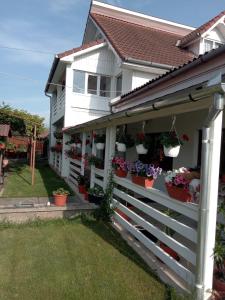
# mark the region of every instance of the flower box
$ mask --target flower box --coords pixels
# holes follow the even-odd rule
[[[147,177],[132,175],[132,182],[138,185],[142,186],[146,188],[152,188],[154,183],[154,179],[149,178]]]
[[[116,176],[125,178],[127,175],[127,171],[121,170],[122,169],[117,169],[116,171],[115,169],[115,174]]]
[[[176,187],[177,186],[172,186],[168,184],[166,184],[167,191],[170,197],[180,201],[183,202],[191,202],[192,200],[192,196],[189,191],[182,188]]]

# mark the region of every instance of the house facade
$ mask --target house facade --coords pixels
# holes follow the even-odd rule
[[[112,157],[116,155],[130,162],[140,160],[144,163],[160,165],[165,171],[183,167],[200,169],[200,194],[188,203],[178,201],[169,195],[162,175],[158,176],[153,189],[147,189],[132,182],[131,174],[124,178],[114,176],[115,185],[113,202],[116,206],[115,221],[131,236],[140,242],[140,246],[151,253],[154,267],[164,271],[161,277],[183,289],[197,291],[196,299],[208,299],[211,295],[213,272],[213,250],[215,243],[215,233],[218,197],[219,173],[223,172],[223,156],[219,159],[223,149],[222,130],[225,126],[223,115],[224,76],[225,70],[223,63],[225,54],[225,13],[223,12],[197,29],[93,1],[91,6],[81,47],[72,49],[58,55],[54,60],[45,91],[50,94],[51,110],[51,147],[57,142],[53,132],[62,132],[62,152],[50,152],[50,163],[61,175],[67,179],[76,192],[77,186],[77,177],[88,171],[91,187],[96,186],[106,188]],[[189,141],[183,145],[178,157],[168,159],[163,156],[161,147],[157,142],[160,134],[174,130],[180,136],[185,133],[189,137]],[[146,154],[139,155],[134,146],[123,152],[119,151],[116,143],[120,132],[135,137],[140,132],[151,139],[152,145]],[[103,161],[103,169],[87,166],[85,157],[92,155]],[[101,150],[97,149],[94,140],[96,135],[105,135],[105,148]],[[179,260],[173,257],[161,246],[163,242],[178,254]],[[67,155],[71,148],[76,146],[81,159]],[[157,241],[152,241],[141,232],[140,227],[155,237]],[[174,235],[167,234],[164,227],[173,229]],[[176,216],[169,216],[164,212],[168,210],[175,212]],[[165,265],[155,262],[155,257],[159,258]]]

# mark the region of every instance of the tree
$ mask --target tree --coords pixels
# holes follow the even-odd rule
[[[35,125],[37,126],[37,134],[38,134],[42,133],[45,129],[44,124],[44,118],[41,117],[37,115],[33,115],[24,110],[17,109],[13,108],[9,105],[7,105],[3,103],[0,107],[0,124],[10,124],[12,132],[17,132],[22,135],[24,135],[31,136],[33,132],[32,132]]]

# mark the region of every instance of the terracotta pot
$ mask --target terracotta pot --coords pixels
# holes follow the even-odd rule
[[[126,144],[117,142],[116,144],[117,146],[117,150],[120,152],[126,152]]]
[[[5,168],[7,166],[9,161],[7,160],[9,159],[3,159],[3,168]]]
[[[167,184],[166,185],[167,191],[170,197],[180,201],[183,202],[191,202],[192,200],[192,195],[187,191],[182,188],[177,187],[175,186],[171,186]]]
[[[128,221],[132,220],[123,212],[117,208],[114,210],[123,218]]]
[[[138,176],[134,175],[132,175],[132,182],[138,185],[142,186],[146,188],[152,188],[154,183],[154,179],[151,179],[147,177]]]
[[[123,177],[123,178],[127,176],[127,171],[121,170],[122,169],[119,169],[115,170],[115,175],[119,177]]]
[[[100,150],[104,150],[105,146],[105,143],[96,143],[96,149]]]
[[[79,193],[80,193],[84,194],[86,191],[85,185],[78,185],[78,187]]]
[[[147,154],[148,150],[149,149],[147,149],[142,145],[144,144],[138,144],[140,145],[136,145],[136,150],[138,154]]]
[[[163,146],[164,150],[164,153],[166,157],[174,157],[174,158],[178,156],[180,151],[180,147],[182,146],[179,145],[175,147],[170,146],[172,147],[167,147]]]
[[[68,196],[66,195],[62,195],[56,194],[58,195],[53,195],[55,204],[57,206],[65,206],[67,201]]]
[[[175,259],[177,261],[181,260],[180,259],[177,253],[172,249],[163,243],[161,241],[160,244],[161,249],[165,250],[163,251],[165,252]]]
[[[5,149],[5,144],[4,143],[0,143],[0,149],[3,149],[1,150]]]
[[[88,201],[88,193],[85,189],[84,196],[84,200]]]
[[[218,269],[214,269],[213,285],[213,289],[215,289],[217,291],[221,292],[225,292],[225,281],[219,278],[219,271]]]

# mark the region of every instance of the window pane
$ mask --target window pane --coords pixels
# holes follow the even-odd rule
[[[73,88],[73,91],[77,93],[85,93],[85,72],[80,71],[76,70],[74,70]]]
[[[117,96],[121,95],[122,91],[122,73],[121,75],[117,77],[116,82],[116,96]]]
[[[218,48],[224,44],[217,42],[215,42],[215,43],[215,48]]]
[[[100,96],[105,97],[110,97],[111,80],[111,78],[106,76],[101,76],[100,83]]]
[[[205,40],[205,52],[207,52],[213,49],[213,41]]]
[[[97,76],[92,75],[88,75],[88,93],[93,94],[95,94],[96,96],[97,92]]]

